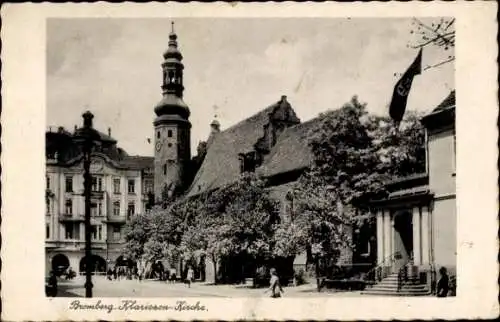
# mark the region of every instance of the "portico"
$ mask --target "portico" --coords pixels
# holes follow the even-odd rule
[[[406,265],[416,276],[420,273],[432,271],[433,254],[432,245],[432,196],[428,188],[428,175],[421,174],[392,182],[388,187],[391,192],[387,199],[372,202],[373,210],[376,214],[377,224],[377,266],[382,268],[384,276],[397,272]]]

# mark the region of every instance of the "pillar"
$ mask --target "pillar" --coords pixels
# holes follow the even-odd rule
[[[430,216],[429,211],[429,207],[424,205],[421,209],[421,232],[422,238],[421,242],[422,250],[422,258],[421,265],[430,265],[430,229],[429,221],[430,223],[429,216]]]
[[[420,227],[420,207],[414,207],[413,210],[412,224],[413,230],[413,257],[414,265],[416,265],[417,266],[421,264],[421,248]]]
[[[384,233],[383,216],[383,212],[382,210],[378,210],[376,214],[376,218],[377,222],[376,224],[377,234],[377,264],[379,265],[383,262],[384,258]]]
[[[391,235],[390,218],[390,214],[389,210],[385,209],[384,211],[383,209],[384,235],[384,259],[386,259],[392,254],[391,252],[392,246],[392,242],[390,239]]]

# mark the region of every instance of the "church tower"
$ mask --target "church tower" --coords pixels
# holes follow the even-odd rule
[[[182,55],[178,49],[177,36],[174,30],[174,24],[172,21],[172,30],[169,36],[168,48],[163,55],[164,59],[162,66],[163,77],[161,89],[162,88],[163,97],[154,109],[156,117],[153,123],[155,131],[154,178],[154,187],[155,201],[157,202],[166,197],[171,197],[176,193],[184,189],[185,181],[185,177],[191,155],[190,146],[190,135],[191,123],[189,122],[190,110],[183,100],[183,72],[184,66],[182,62]]]

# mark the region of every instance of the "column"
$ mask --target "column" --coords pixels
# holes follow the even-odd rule
[[[421,262],[421,248],[420,227],[420,207],[414,207],[413,210],[412,224],[413,230],[413,255],[414,265],[418,266]]]
[[[376,214],[376,218],[377,222],[376,224],[377,234],[377,264],[381,264],[384,259],[384,238],[383,227],[384,229],[383,222],[383,212],[382,210],[378,210]]]
[[[383,209],[384,227],[384,258],[385,258],[389,257],[392,253],[391,254],[392,245],[391,247],[392,242],[390,239],[391,235],[390,226],[390,214],[389,210],[385,209],[384,211]]]
[[[424,265],[429,265],[430,263],[430,242],[429,244],[430,236],[429,213],[429,207],[424,205],[421,209],[421,228],[422,238],[421,242],[422,248],[422,260],[421,264]]]

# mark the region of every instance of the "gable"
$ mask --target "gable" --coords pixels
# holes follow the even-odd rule
[[[212,141],[208,148],[205,158],[188,192],[187,196],[192,196],[224,185],[233,182],[239,178],[240,174],[240,163],[239,159],[241,154],[246,154],[256,150],[258,144],[267,138],[270,143],[268,150],[271,150],[272,146],[275,142],[271,142],[268,130],[277,122],[286,127],[300,122],[290,105],[283,96],[282,100],[272,105],[258,113],[244,120],[232,127],[213,136]],[[270,153],[265,149],[260,149],[261,152]]]

